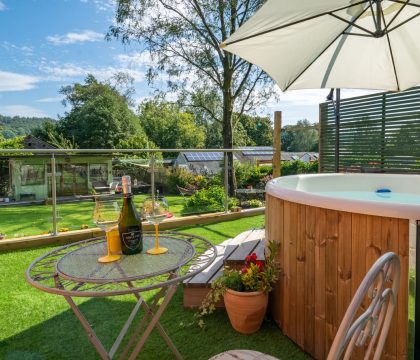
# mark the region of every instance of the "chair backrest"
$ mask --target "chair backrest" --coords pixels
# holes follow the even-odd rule
[[[400,280],[400,263],[399,258],[395,253],[389,252],[380,257],[371,268],[363,280],[353,298],[345,314],[337,333],[329,353],[327,360],[350,359],[353,351],[356,347],[361,347],[366,348],[365,353],[365,359],[371,359],[373,353],[373,359],[380,359],[383,350],[390,326],[394,310],[395,310]],[[367,298],[368,304],[366,304],[366,309],[355,321],[354,319],[362,303]]]

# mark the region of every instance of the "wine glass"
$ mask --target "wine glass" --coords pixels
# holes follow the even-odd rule
[[[121,257],[120,255],[111,253],[111,247],[110,243],[111,239],[110,233],[112,228],[118,224],[120,213],[120,209],[117,201],[108,199],[103,197],[97,196],[95,199],[95,206],[93,216],[94,221],[98,227],[105,231],[106,235],[107,243],[107,255],[102,257],[98,259],[98,262],[103,263],[107,263],[119,260]]]
[[[169,207],[165,197],[159,196],[151,196],[153,197],[146,198],[143,203],[142,212],[143,216],[149,223],[154,224],[155,228],[155,247],[146,251],[149,254],[156,255],[166,253],[169,249],[159,246],[159,239],[158,228],[159,224],[164,220],[170,215],[169,211]]]

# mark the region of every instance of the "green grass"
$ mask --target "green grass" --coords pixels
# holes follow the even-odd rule
[[[24,273],[31,261],[53,248],[47,247],[36,249],[0,253],[0,359],[14,360],[39,359],[45,360],[68,359],[98,359],[81,326],[62,297],[41,292],[27,284],[24,279]],[[258,350],[283,359],[309,359],[293,343],[283,336],[279,329],[267,319],[258,333],[251,335],[242,335],[235,332],[231,327],[225,312],[218,312],[206,319],[206,330],[201,330],[194,322],[194,312],[182,309],[182,288],[180,287],[163,316],[161,322],[185,359],[195,360],[206,359],[215,354],[229,349],[242,348]],[[77,299],[77,302],[101,338],[109,349],[128,315],[134,305],[134,297],[122,296],[110,298]],[[218,243],[251,228],[263,226],[263,215],[233,221],[207,225],[198,225],[182,229],[182,231],[204,236],[213,242]],[[172,354],[157,334],[153,333],[140,357],[146,359],[173,359]]]
[[[48,232],[52,230],[52,211],[51,206],[43,205],[34,205],[30,206],[9,206],[0,208],[0,232],[7,235],[6,239],[40,234]],[[59,223],[59,228],[67,228],[70,230],[79,230],[82,224],[86,224],[90,227],[95,227],[92,218],[94,203],[91,201],[87,202],[60,204],[58,206],[59,215],[62,219]],[[182,196],[167,196],[170,210],[176,216],[180,216],[183,208],[184,200]],[[140,209],[142,201],[147,195],[135,195],[135,201],[136,207]]]

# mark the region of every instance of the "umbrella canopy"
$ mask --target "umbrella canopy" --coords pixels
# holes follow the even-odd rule
[[[403,90],[420,83],[420,0],[268,0],[262,8],[221,45],[227,51],[235,54],[260,67],[272,77],[283,91],[295,89],[339,88],[357,88],[387,90]]]

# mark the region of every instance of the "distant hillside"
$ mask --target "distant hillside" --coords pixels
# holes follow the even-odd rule
[[[12,138],[18,136],[22,136],[30,134],[31,130],[41,125],[44,121],[50,122],[54,122],[55,120],[48,118],[38,118],[20,117],[18,116],[12,117],[0,115],[0,133],[6,138]]]

